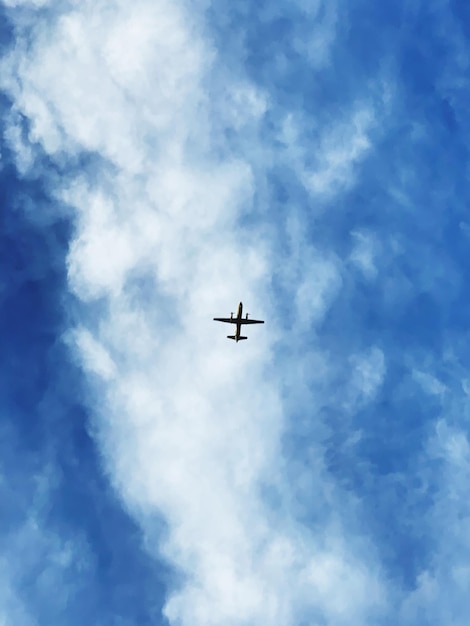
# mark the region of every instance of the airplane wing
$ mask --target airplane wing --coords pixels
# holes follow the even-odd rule
[[[215,322],[216,321],[224,322],[228,323],[232,323],[236,324],[237,323],[237,319],[231,318],[213,318]]]
[[[240,322],[242,324],[264,324],[264,321],[256,320],[252,319],[248,319],[244,318],[246,319],[241,319]]]

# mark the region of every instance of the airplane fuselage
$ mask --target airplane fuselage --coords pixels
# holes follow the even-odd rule
[[[235,336],[235,340],[237,343],[240,339],[241,333],[241,322],[243,310],[243,306],[242,302],[240,302],[238,308],[237,316],[237,320]]]

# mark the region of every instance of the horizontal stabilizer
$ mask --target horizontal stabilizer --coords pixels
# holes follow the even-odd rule
[[[236,340],[236,336],[234,335],[228,335],[227,338],[234,340]],[[238,340],[245,340],[248,338],[245,336],[242,336],[238,337]]]

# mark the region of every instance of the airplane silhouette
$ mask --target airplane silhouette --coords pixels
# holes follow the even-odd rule
[[[241,326],[244,324],[262,324],[265,322],[260,320],[248,319],[248,312],[245,318],[242,317],[243,311],[243,305],[240,301],[238,308],[237,316],[233,318],[233,312],[230,318],[212,318],[217,321],[228,323],[236,324],[236,331],[234,335],[228,335],[227,338],[235,340],[237,342],[248,338],[245,336],[241,336]]]

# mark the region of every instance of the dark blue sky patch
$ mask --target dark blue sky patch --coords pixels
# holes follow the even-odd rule
[[[352,491],[361,503],[362,526],[373,540],[389,576],[400,581],[401,585],[413,590],[418,574],[430,565],[434,553],[433,540],[429,527],[422,524],[421,520],[432,514],[435,494],[439,484],[439,467],[425,477],[422,472],[425,450],[432,432],[434,420],[439,416],[442,407],[437,399],[427,396],[411,378],[410,371],[392,362],[381,392],[376,401],[359,411],[353,418],[340,409],[329,411],[326,421],[331,430],[325,442],[327,467],[346,491]]]
[[[12,25],[7,16],[7,10],[5,6],[1,5],[0,8],[0,49],[5,50],[14,43],[14,30]]]
[[[41,624],[65,623],[72,624],[94,623],[113,624],[120,617],[125,623],[156,624],[163,601],[165,568],[143,551],[141,531],[123,510],[102,471],[95,446],[87,431],[88,417],[84,400],[86,393],[82,375],[71,362],[61,335],[74,320],[76,305],[66,293],[66,257],[72,224],[63,218],[43,225],[40,220],[29,221],[22,211],[22,203],[37,200],[38,205],[50,201],[41,181],[23,181],[17,177],[13,166],[6,166],[0,174],[0,343],[1,347],[0,384],[0,446],[4,479],[2,497],[2,540],[11,559],[25,562],[25,569],[13,576],[17,591]],[[72,552],[71,560],[57,562],[54,550],[59,545]],[[37,520],[38,529],[28,531],[30,518]]]
[[[459,26],[462,30],[466,37],[467,41],[470,39],[470,7],[465,0],[450,0],[448,4],[452,12],[456,19]]]

